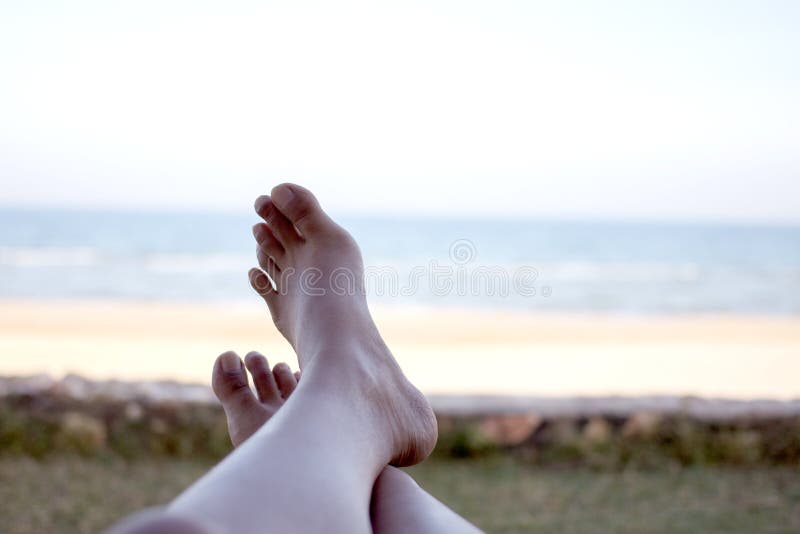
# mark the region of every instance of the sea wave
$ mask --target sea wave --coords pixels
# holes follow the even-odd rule
[[[535,269],[541,279],[558,282],[696,282],[706,277],[729,276],[747,278],[775,277],[787,280],[800,280],[800,267],[762,264],[756,266],[716,264],[704,265],[693,262],[592,261],[580,260],[549,261],[532,259],[524,262],[492,261],[488,257],[485,261],[461,265],[449,263],[447,259],[393,258],[383,256],[377,261],[367,261],[367,268],[390,270],[401,276],[423,267],[440,268],[447,266],[467,272],[484,267],[500,269],[512,275],[521,269]],[[43,267],[95,267],[128,265],[148,272],[170,274],[178,273],[207,274],[240,272],[255,264],[254,254],[210,252],[164,252],[122,253],[85,246],[61,247],[5,247],[0,247],[0,267],[23,269]]]
[[[0,247],[0,266],[23,268],[44,267],[89,266],[100,264],[102,254],[96,249],[89,247]]]
[[[607,281],[616,282],[673,281],[690,282],[698,280],[701,276],[702,270],[700,266],[694,263],[665,263],[643,262],[605,262],[567,261],[565,262],[543,263],[540,268],[541,273],[554,281],[568,282],[573,281]]]
[[[63,267],[88,267],[115,266],[126,264],[156,273],[211,273],[240,272],[243,266],[250,266],[254,261],[253,256],[241,254],[203,253],[162,253],[120,254],[89,247],[0,247],[0,266],[19,269]]]
[[[254,255],[240,255],[213,253],[207,254],[169,253],[163,254],[148,255],[142,258],[142,262],[148,271],[159,273],[189,273],[204,274],[241,272],[251,266],[255,261]]]
[[[392,303],[586,311],[679,313],[689,311],[717,311],[788,314],[800,313],[800,227],[765,228],[704,225],[662,225],[553,222],[544,226],[534,221],[432,221],[420,219],[389,220],[365,218],[352,223],[365,257],[371,298]],[[211,214],[156,214],[92,212],[65,213],[0,211],[0,297],[33,298],[37,297],[207,300],[249,298],[251,294],[245,272],[256,263],[248,216]],[[453,256],[454,243],[467,244],[471,252],[468,256]],[[516,291],[515,276],[524,273],[525,293]],[[441,275],[451,276],[452,292],[438,284]]]

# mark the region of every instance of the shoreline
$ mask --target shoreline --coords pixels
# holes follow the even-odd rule
[[[554,398],[593,397],[649,397],[654,396],[784,400],[800,398],[800,384],[793,378],[800,375],[800,317],[722,315],[628,316],[593,314],[559,314],[463,309],[375,307],[375,318],[386,340],[409,377],[428,395],[491,395]],[[186,303],[111,301],[27,300],[0,300],[0,375],[28,375],[45,373],[55,377],[75,373],[92,379],[149,380],[168,378],[184,382],[207,383],[215,355],[230,349],[243,353],[258,348],[273,362],[295,362],[291,348],[274,329],[261,303]]]

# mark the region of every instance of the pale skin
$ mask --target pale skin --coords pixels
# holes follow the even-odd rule
[[[278,363],[271,371],[266,358],[258,352],[248,353],[244,359],[244,366],[236,353],[228,352],[216,359],[212,376],[212,383],[215,393],[224,407],[232,443],[237,447],[273,416],[295,390],[300,379],[300,372],[292,373],[287,363]],[[422,533],[447,532],[478,532],[478,530],[418,486],[412,478],[401,470],[391,466],[386,466],[374,484],[371,506],[371,519],[373,531],[389,533],[406,532]],[[248,384],[248,371],[256,391],[255,396]]]
[[[245,368],[235,353],[223,353],[215,364],[213,387],[223,404],[236,450],[172,502],[164,513],[120,525],[120,532],[238,532],[331,532],[354,533],[376,530],[412,532],[474,532],[478,530],[419,488],[404,472],[386,466],[406,466],[421,462],[433,449],[437,436],[435,418],[424,396],[406,379],[372,321],[363,291],[363,264],[358,247],[350,235],[327,216],[310,192],[294,184],[282,184],[256,201],[256,212],[266,221],[254,227],[260,267],[277,283],[274,290],[261,270],[250,270],[250,282],[268,304],[274,324],[295,350],[303,377],[299,384],[286,365],[270,371],[265,358],[250,352],[244,362],[254,379],[259,399],[249,389]],[[350,272],[356,284],[354,292],[331,291],[331,273]],[[313,273],[311,281],[298,273]]]

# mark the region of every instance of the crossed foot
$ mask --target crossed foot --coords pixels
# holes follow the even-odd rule
[[[258,352],[251,352],[246,355],[243,366],[240,357],[232,352],[226,352],[219,356],[215,362],[212,377],[212,388],[223,406],[227,420],[229,435],[234,446],[237,447],[273,416],[296,388],[300,375],[299,371],[293,374],[286,363],[279,363],[271,370],[266,358]],[[249,386],[248,370],[253,379],[257,397],[253,393]]]
[[[250,284],[266,301],[275,325],[295,350],[304,377],[300,388],[338,394],[345,388],[357,407],[364,410],[364,423],[373,426],[385,439],[387,463],[400,466],[417,464],[430,453],[436,443],[437,431],[434,415],[424,396],[407,380],[380,335],[369,313],[363,288],[363,262],[357,245],[351,236],[325,213],[309,190],[293,184],[282,184],[272,189],[272,195],[259,197],[255,204],[256,211],[265,221],[254,226],[258,262],[263,270],[253,269],[249,272]],[[214,368],[213,389],[225,408],[232,442],[238,446],[276,413],[298,385],[297,378],[284,363],[270,370],[266,359],[258,353],[248,353],[243,364],[235,353],[227,352],[218,358]],[[245,366],[253,378],[258,398],[250,391]],[[265,273],[275,282],[273,287]]]

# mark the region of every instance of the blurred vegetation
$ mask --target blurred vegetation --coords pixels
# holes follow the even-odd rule
[[[495,456],[509,456],[530,465],[577,466],[613,470],[667,466],[720,465],[781,465],[800,466],[800,417],[739,419],[714,421],[638,412],[628,417],[541,418],[534,414],[467,416],[439,416],[440,439],[434,455],[439,458],[483,458]],[[199,403],[155,402],[143,399],[127,401],[100,398],[80,400],[51,393],[0,397],[0,456],[21,455],[37,458],[66,453],[87,457],[155,458],[219,459],[231,450],[224,415],[219,406]]]
[[[489,532],[800,532],[800,418],[764,418],[709,421],[639,412],[629,417],[542,418],[534,413],[461,417],[439,415],[440,441],[431,459],[408,470],[425,489]],[[231,450],[221,407],[207,404],[104,399],[80,400],[51,393],[0,397],[0,532],[14,534],[42,532],[98,532],[128,513],[167,502]]]
[[[800,473],[796,468],[784,466],[735,467],[731,466],[697,466],[674,469],[603,471],[587,467],[536,466],[507,455],[458,460],[434,457],[408,470],[423,488],[490,533],[553,532],[586,533],[713,533],[800,532]],[[214,461],[164,457],[128,460],[117,457],[69,455],[52,455],[40,460],[24,456],[0,457],[0,530],[3,534],[76,533],[96,533],[134,511],[168,502],[213,466]]]
[[[511,436],[497,429],[503,426],[496,421],[519,416],[439,417],[440,437],[435,454],[440,457],[461,458],[480,458],[495,455],[510,455],[533,465],[584,466],[599,469],[651,468],[669,466],[715,465],[783,465],[800,466],[800,417],[763,418],[714,421],[693,419],[683,416],[665,416],[649,413],[641,413],[627,417],[556,418],[540,420],[527,426],[523,436]]]
[[[119,456],[123,458],[158,457],[213,459],[221,458],[231,450],[224,414],[219,406],[197,403],[126,401],[107,399],[82,400],[50,394],[0,396],[0,455],[24,455],[41,458],[54,454],[70,453],[85,456]]]

